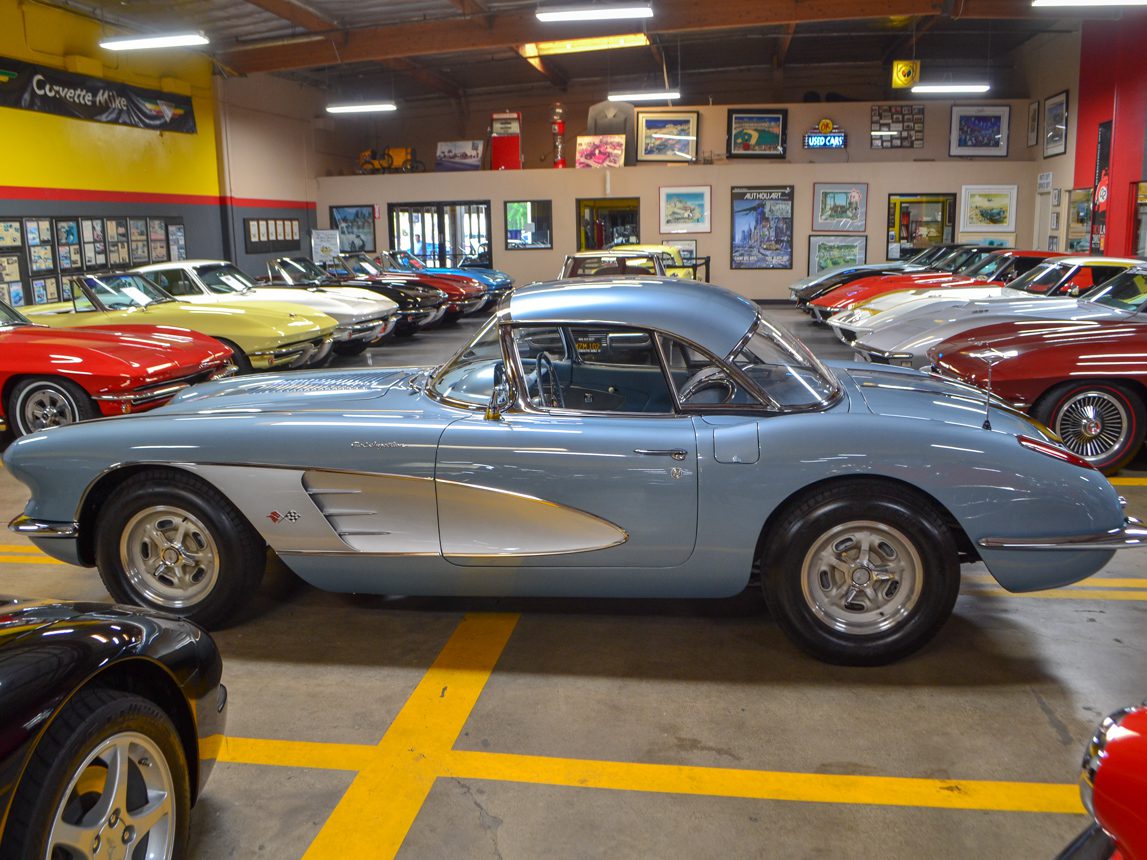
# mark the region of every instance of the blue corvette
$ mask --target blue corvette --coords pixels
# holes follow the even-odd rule
[[[981,560],[1004,588],[1021,592],[1073,583],[1100,570],[1116,549],[1144,542],[1108,480],[1026,418],[969,387],[901,368],[822,364],[799,342],[770,323],[749,299],[697,282],[652,277],[540,283],[513,292],[468,345],[441,367],[296,373],[199,385],[152,413],[83,423],[24,436],[9,447],[5,464],[33,495],[12,527],[64,562],[96,567],[113,597],[216,626],[253,598],[270,548],[301,577],[320,588],[348,592],[438,595],[485,595],[721,597],[741,592],[758,569],[772,614],[794,642],[823,660],[852,664],[882,664],[916,651],[942,627],[957,597],[961,564]]]
[[[450,275],[474,279],[485,285],[490,292],[499,297],[514,286],[514,279],[508,274],[500,270],[473,267],[461,268],[429,267],[418,258],[405,251],[381,251],[378,256],[388,258],[392,270],[439,275]]]

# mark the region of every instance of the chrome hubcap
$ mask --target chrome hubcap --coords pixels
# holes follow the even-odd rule
[[[1125,405],[1119,400],[1103,392],[1084,392],[1069,399],[1060,410],[1053,428],[1068,449],[1090,461],[1102,460],[1119,450],[1126,444],[1130,432],[1131,420]]]
[[[47,428],[75,423],[77,419],[73,405],[70,400],[59,392],[52,389],[41,389],[33,392],[25,399],[22,410],[23,423],[30,432]]]
[[[853,521],[838,526],[826,532],[810,548],[804,559],[801,575],[802,593],[807,604],[819,620],[834,630],[851,635],[872,635],[895,627],[908,617],[919,598],[923,583],[923,566],[916,548],[904,534],[888,525],[872,521]]]
[[[134,732],[123,732],[109,738],[87,757],[72,779],[53,818],[47,844],[46,857],[102,858],[109,860],[160,860],[174,854],[176,830],[175,821],[174,780],[166,760],[150,737]]]
[[[153,506],[141,510],[130,519],[123,530],[120,542],[120,559],[129,580],[136,590],[153,603],[170,608],[180,608],[196,604],[207,596],[215,585],[218,575],[218,551],[212,535],[198,518],[183,509],[166,506]]]

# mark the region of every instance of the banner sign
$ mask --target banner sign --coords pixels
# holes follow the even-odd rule
[[[150,130],[196,133],[196,125],[191,97],[142,88],[72,73],[8,58],[0,57],[0,107],[29,110],[85,120],[123,125]]]

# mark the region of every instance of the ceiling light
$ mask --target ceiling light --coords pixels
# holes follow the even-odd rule
[[[654,17],[651,5],[647,2],[642,3],[608,4],[585,4],[573,6],[555,6],[537,9],[536,14],[537,20],[545,22],[594,21],[649,18]]]
[[[524,57],[531,57],[559,55],[634,47],[645,47],[651,44],[646,34],[626,34],[622,35],[526,43],[519,48],[519,53]]]
[[[918,94],[937,94],[984,93],[990,91],[990,84],[984,83],[951,83],[947,84],[916,85],[911,88],[911,92]]]
[[[371,103],[354,103],[332,104],[326,106],[326,112],[333,114],[363,113],[376,112],[388,112],[397,110],[397,106],[392,102],[375,102]]]
[[[663,90],[661,91],[627,92],[625,93],[610,93],[607,97],[609,101],[618,102],[653,101],[668,100],[675,100],[680,98],[680,92],[676,90]]]
[[[1147,0],[1032,0],[1032,7],[1083,7],[1087,8],[1100,7],[1139,6],[1147,5]]]
[[[109,50],[135,50],[163,48],[201,46],[209,44],[208,38],[201,33],[183,33],[166,35],[146,36],[120,37],[104,40],[99,43],[100,47]]]

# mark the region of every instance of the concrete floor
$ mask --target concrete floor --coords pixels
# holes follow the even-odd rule
[[[218,633],[230,695],[229,739],[191,825],[194,858],[495,857],[640,857],[929,858],[1052,857],[1085,823],[1074,786],[1083,745],[1103,714],[1147,696],[1147,555],[1128,551],[1082,587],[1026,597],[1008,596],[989,587],[982,567],[968,568],[955,615],[930,647],[896,666],[865,670],[830,667],[804,657],[784,640],[755,591],[722,601],[549,601],[354,597],[317,592],[281,569],[270,570],[249,621]],[[96,574],[29,556],[29,545],[11,534],[0,545],[0,593],[107,600]],[[354,361],[379,365],[438,362],[477,326],[465,324],[391,343]],[[768,310],[828,358],[844,354],[832,338],[786,307]],[[1124,478],[1131,513],[1147,515],[1147,473],[1140,462]],[[9,475],[0,473],[0,517],[20,512],[27,494]]]

